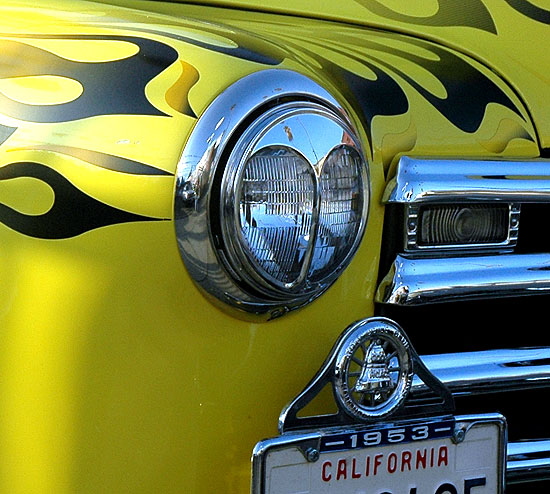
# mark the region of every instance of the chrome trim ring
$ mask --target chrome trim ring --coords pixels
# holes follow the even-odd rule
[[[311,301],[328,288],[351,259],[365,228],[369,197],[368,170],[358,137],[345,111],[329,93],[310,79],[293,71],[273,69],[254,73],[236,82],[213,101],[200,118],[185,147],[177,169],[175,209],[175,225],[180,252],[189,273],[200,288],[224,303],[248,313],[276,317]],[[315,180],[316,196],[319,189],[318,178],[325,158],[338,146],[349,146],[356,150],[362,161],[362,178],[365,194],[357,238],[345,259],[338,259],[338,267],[328,276],[311,284],[304,276],[289,284],[277,283],[256,274],[239,237],[227,232],[238,224],[238,215],[235,209],[236,187],[241,173],[239,153],[249,156],[257,147],[266,146],[265,137],[272,145],[276,140],[254,126],[280,111],[307,111],[321,115],[328,122],[334,122],[340,129],[339,140],[327,139],[321,132],[299,138],[303,148],[299,150],[308,162]],[[276,143],[296,150],[294,135],[288,135],[286,140]],[[311,265],[310,251],[303,266]],[[316,225],[311,232],[316,234]]]

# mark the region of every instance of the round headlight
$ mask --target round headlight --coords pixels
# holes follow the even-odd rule
[[[227,255],[232,265],[252,288],[268,296],[285,298],[309,294],[325,289],[343,267],[355,248],[363,228],[368,186],[366,169],[355,137],[346,123],[328,109],[316,103],[292,102],[269,109],[252,123],[238,140],[228,158],[221,183],[220,212],[222,238]]]
[[[349,262],[358,245],[365,227],[369,197],[368,171],[358,137],[334,101],[322,93],[323,97],[309,95],[308,101],[296,93],[282,101],[280,97],[251,111],[228,133],[220,133],[216,158],[203,166],[208,170],[208,186],[200,199],[205,201],[208,223],[208,237],[219,268],[215,269],[212,264],[201,271],[202,278],[210,270],[210,281],[214,280],[213,272],[218,272],[215,290],[210,283],[200,282],[207,290],[234,305],[256,312],[272,311],[276,307],[284,310],[304,304],[327,289]],[[179,183],[179,195],[186,198],[192,197],[195,217],[199,198],[194,195],[195,186],[188,180]],[[182,253],[189,269],[189,249],[183,249]],[[178,231],[181,248],[183,243],[182,232]],[[311,81],[292,74],[311,85]]]

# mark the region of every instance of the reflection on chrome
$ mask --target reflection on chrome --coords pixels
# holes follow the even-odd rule
[[[376,301],[381,303],[408,306],[451,301],[476,300],[509,296],[518,296],[550,293],[550,256],[546,254],[507,254],[498,255],[438,258],[413,258],[403,255],[398,255],[392,267],[378,288]]]
[[[437,378],[457,397],[499,392],[521,391],[526,389],[545,388],[550,387],[550,347],[539,347],[539,348],[494,350],[451,354],[429,355],[421,356],[422,361]],[[507,443],[506,481],[508,485],[525,482],[529,480],[541,480],[550,479],[550,439],[540,439]],[[429,388],[416,377],[410,390],[412,398],[421,399],[429,394]]]
[[[437,378],[456,396],[474,395],[502,391],[524,390],[539,387],[550,387],[550,347],[493,350],[463,353],[432,355],[421,356],[422,361]],[[426,385],[416,378],[412,384],[411,394],[415,397],[420,398],[429,391]]]
[[[550,163],[546,160],[507,161],[503,160],[496,161],[448,159],[442,160],[401,157],[396,176],[388,185],[384,195],[384,203],[414,203],[439,202],[443,199],[449,202],[458,202],[488,200],[495,200],[509,202],[527,202],[550,201]]]

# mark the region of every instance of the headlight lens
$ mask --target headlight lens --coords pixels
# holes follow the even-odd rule
[[[251,288],[271,297],[284,297],[310,294],[324,289],[344,266],[355,249],[363,229],[366,212],[368,184],[366,168],[356,138],[346,124],[328,109],[313,103],[290,103],[275,108],[264,114],[251,124],[237,143],[229,158],[222,180],[220,204],[221,231],[225,249],[233,269],[241,274]]]
[[[257,271],[261,276],[275,285],[283,287],[290,286],[301,278],[304,261],[307,256],[309,240],[312,235],[314,204],[316,198],[315,183],[309,163],[290,148],[273,147],[256,152],[244,165],[243,176],[236,204],[239,209],[238,223],[239,237],[243,250],[251,264],[252,272]]]
[[[365,194],[367,188],[362,172],[364,165],[363,160],[356,149],[347,145],[341,145],[333,150],[327,158],[320,179],[321,198],[319,228],[316,245],[316,260],[312,277],[317,280],[321,280],[344,262],[352,250],[358,237],[362,233]]]

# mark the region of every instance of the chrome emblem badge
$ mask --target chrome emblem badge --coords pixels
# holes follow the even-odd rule
[[[279,418],[279,430],[281,434],[290,431],[371,422],[390,417],[420,417],[429,414],[445,414],[454,413],[454,401],[451,393],[428,369],[417,354],[405,333],[396,322],[384,317],[374,317],[357,321],[346,328],[333,347],[326,360],[309,384],[283,409]],[[327,386],[331,386],[337,407],[337,412],[314,415],[303,414],[304,410]],[[431,394],[432,399],[425,401],[422,396],[409,396],[413,383],[413,378],[418,380],[418,386]]]
[[[410,344],[406,337],[398,327],[383,319],[368,319],[351,326],[343,336],[336,357],[334,372],[334,388],[336,399],[346,412],[354,417],[364,420],[381,418],[391,414],[402,405],[411,387],[413,376],[413,361]]]

